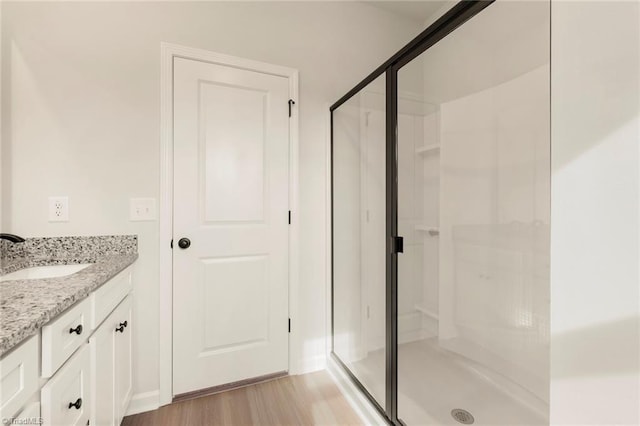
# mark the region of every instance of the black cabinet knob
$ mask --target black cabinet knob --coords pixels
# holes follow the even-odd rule
[[[70,328],[69,331],[70,334],[77,333],[75,334],[80,335],[81,334],[83,330],[83,326],[80,324],[74,329],[75,328]]]
[[[70,402],[68,406],[69,410],[70,409],[73,407],[74,407],[78,410],[81,408],[82,404],[82,398],[78,398],[75,402],[75,403]]]
[[[124,331],[125,325],[121,323],[119,327],[116,327],[115,331],[118,332],[119,332],[123,333]]]
[[[186,249],[190,247],[191,243],[191,241],[187,238],[181,238],[178,242],[178,246],[182,249]]]
[[[124,326],[126,328],[128,325],[128,323],[125,319],[125,321],[120,323],[119,326],[122,326],[120,327]]]

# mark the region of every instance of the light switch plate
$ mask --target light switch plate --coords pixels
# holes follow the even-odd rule
[[[48,200],[49,207],[48,212],[49,222],[69,222],[69,201],[68,197],[64,196],[51,196]]]
[[[156,200],[153,198],[130,198],[130,221],[151,221],[156,220]]]

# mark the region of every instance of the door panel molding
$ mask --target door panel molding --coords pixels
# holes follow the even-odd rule
[[[160,89],[160,150],[159,255],[159,392],[159,405],[171,404],[173,396],[172,370],[173,356],[172,337],[173,321],[173,300],[172,285],[173,267],[171,243],[173,236],[173,58],[183,58],[284,77],[288,79],[290,98],[296,102],[296,106],[292,108],[289,123],[289,203],[292,213],[289,234],[289,316],[293,320],[298,317],[299,271],[298,248],[299,234],[298,167],[298,71],[290,68],[189,47],[163,42],[160,47],[161,84]],[[294,326],[289,335],[289,373],[294,374],[300,371],[301,337]]]

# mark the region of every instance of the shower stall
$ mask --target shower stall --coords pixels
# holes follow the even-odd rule
[[[332,145],[332,356],[390,424],[427,425],[483,424],[488,425],[548,425],[549,385],[549,229],[550,205],[550,6],[549,1],[461,1],[331,107]]]

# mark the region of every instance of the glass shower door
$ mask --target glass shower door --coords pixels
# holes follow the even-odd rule
[[[398,231],[404,238],[404,252],[398,255],[397,378],[398,418],[409,425],[466,423],[493,425],[548,425],[549,353],[549,271],[550,155],[549,2],[496,2],[398,70],[397,168],[398,172]]]
[[[385,385],[386,357],[385,322],[385,228],[386,224],[385,205],[385,128],[385,82],[384,75],[371,83],[333,111],[332,117],[333,259],[333,353],[374,399],[383,412],[385,405],[386,392]]]

